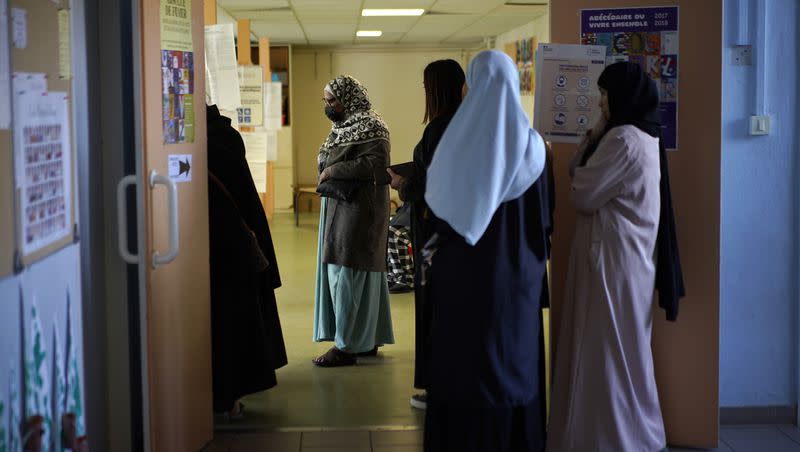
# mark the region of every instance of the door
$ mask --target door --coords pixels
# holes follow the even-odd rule
[[[136,182],[138,197],[139,255],[135,257],[139,265],[140,289],[140,323],[144,445],[152,451],[198,451],[212,438],[213,418],[212,403],[206,139],[205,106],[203,0],[140,0],[135,3],[134,28],[139,46],[134,52],[135,97],[137,105],[137,175],[124,182]],[[174,166],[170,178],[170,158]]]

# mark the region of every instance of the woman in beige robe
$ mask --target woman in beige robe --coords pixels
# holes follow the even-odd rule
[[[620,63],[608,67],[600,80],[603,117],[579,147],[570,167],[572,199],[577,210],[577,218],[571,253],[556,353],[547,451],[556,452],[655,452],[665,449],[666,439],[654,373],[651,345],[652,321],[655,309],[656,253],[661,207],[659,141],[657,113],[658,97],[654,83],[634,64]]]

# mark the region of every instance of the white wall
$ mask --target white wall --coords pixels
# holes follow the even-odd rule
[[[320,146],[330,131],[331,123],[324,115],[322,99],[324,86],[333,78],[342,73],[352,75],[365,85],[374,107],[386,120],[391,134],[391,163],[399,163],[411,160],[414,147],[421,138],[424,127],[422,123],[425,107],[425,98],[423,84],[423,71],[426,65],[435,60],[449,58],[458,61],[465,69],[469,53],[465,50],[419,50],[393,49],[389,50],[331,49],[305,49],[293,49],[293,121],[296,172],[298,184],[311,185],[317,183],[316,158]]]
[[[531,38],[536,38],[539,43],[545,43],[550,41],[549,15],[544,15],[527,24],[496,37],[495,44],[495,49],[501,51],[505,51],[505,45],[511,43],[521,40]],[[533,126],[534,96],[530,95],[523,95],[521,98],[522,105],[528,115]]]

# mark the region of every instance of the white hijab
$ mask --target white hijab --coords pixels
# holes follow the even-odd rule
[[[479,53],[470,64],[466,79],[469,91],[438,145],[427,173],[426,201],[436,216],[444,220],[471,245],[475,245],[483,235],[500,204],[518,198],[526,192],[540,176],[545,164],[545,145],[539,134],[529,127],[529,120],[520,103],[518,71],[511,59],[503,53],[491,50]]]

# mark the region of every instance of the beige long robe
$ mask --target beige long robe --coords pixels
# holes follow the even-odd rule
[[[571,253],[555,363],[547,450],[553,452],[654,452],[662,450],[666,444],[664,428],[655,380],[651,347],[651,331],[655,300],[655,249],[660,211],[658,140],[629,125],[611,129],[599,144],[595,153],[583,167],[577,167],[586,144],[580,146],[571,166],[573,201],[578,213]]]

